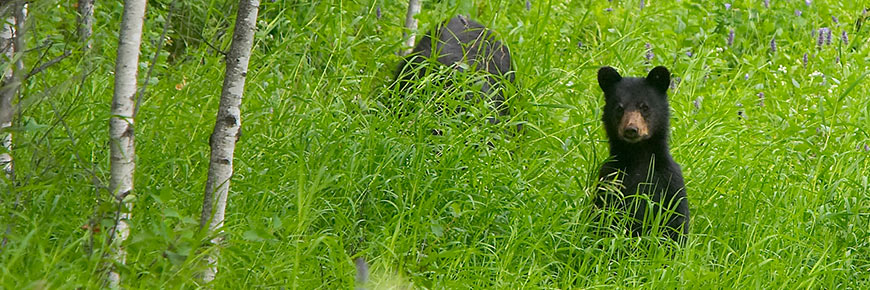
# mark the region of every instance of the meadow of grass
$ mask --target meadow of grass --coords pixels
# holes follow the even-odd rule
[[[455,14],[465,14],[498,31],[498,36],[510,47],[516,71],[516,85],[508,88],[511,120],[487,126],[488,110],[469,110],[465,117],[435,113],[437,105],[455,101],[456,90],[440,93],[427,78],[420,85],[424,92],[399,101],[407,113],[393,114],[397,100],[388,89],[398,62],[405,4],[377,1],[263,1],[243,106],[243,134],[238,144],[216,288],[354,288],[355,258],[364,258],[370,265],[369,287],[482,288],[588,288],[610,286],[653,288],[808,288],[865,289],[870,287],[870,84],[870,16],[863,1],[768,1],[672,1],[607,1],[529,1],[529,11],[523,1],[425,1],[419,18],[422,30]],[[1,288],[100,288],[105,231],[98,233],[91,253],[88,232],[82,228],[96,212],[109,213],[110,195],[96,186],[108,181],[108,127],[120,2],[97,1],[94,50],[82,55],[73,37],[75,13],[70,1],[33,1],[30,45],[51,56],[73,49],[74,55],[25,83],[14,152],[17,187],[3,192],[0,225],[14,224],[0,253]],[[139,78],[150,83],[136,122],[136,196],[127,264],[121,271],[124,288],[193,288],[205,238],[197,233],[208,160],[208,138],[214,123],[225,63],[212,46],[224,49],[229,45],[234,5],[198,0],[174,17],[167,17],[168,1],[150,1]],[[595,192],[598,166],[607,158],[607,142],[600,120],[603,99],[594,74],[602,64],[617,67],[623,75],[643,75],[655,65],[666,65],[676,77],[669,99],[672,108],[671,152],[684,171],[692,214],[691,235],[680,251],[668,251],[668,241],[652,237],[633,238],[618,232],[593,232],[591,197]],[[175,55],[162,50],[150,80],[145,75],[166,19],[184,24],[171,30],[174,42],[189,41],[188,49]],[[515,135],[509,128],[522,122],[525,131]],[[32,52],[26,59],[32,65],[43,57]],[[191,40],[190,29],[211,43]],[[84,82],[75,76],[86,70],[92,71]],[[436,126],[444,135],[431,135]]]

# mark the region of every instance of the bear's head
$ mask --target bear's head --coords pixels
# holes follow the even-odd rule
[[[599,85],[604,93],[605,101],[602,119],[609,138],[613,142],[617,140],[628,143],[636,143],[652,139],[667,138],[667,132],[669,124],[669,108],[667,100],[667,90],[670,84],[670,73],[664,66],[659,66],[652,69],[645,78],[623,77],[612,67],[606,66],[599,69],[598,74]]]

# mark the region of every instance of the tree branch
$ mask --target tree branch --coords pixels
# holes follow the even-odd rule
[[[41,72],[51,66],[61,61],[67,57],[71,55],[71,51],[67,50],[63,52],[63,54],[49,61],[44,63],[39,66],[32,69],[24,78],[25,80]]]
[[[227,57],[227,52],[224,51],[216,47],[204,37],[205,36],[201,34],[201,40],[208,46],[224,57]]]

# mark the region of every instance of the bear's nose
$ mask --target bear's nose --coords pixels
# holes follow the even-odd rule
[[[638,137],[638,131],[636,126],[630,125],[631,126],[627,126],[624,130],[624,135],[626,138],[633,139]]]

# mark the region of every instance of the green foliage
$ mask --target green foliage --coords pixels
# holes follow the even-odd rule
[[[767,9],[760,0],[710,3],[703,1],[648,1],[642,10],[640,1],[532,1],[528,11],[523,1],[424,1],[420,32],[456,13],[467,14],[494,29],[510,48],[517,73],[517,85],[507,88],[512,116],[496,126],[485,121],[494,114],[483,104],[471,104],[463,114],[450,113],[476,85],[477,76],[459,77],[459,85],[443,92],[434,76],[420,82],[417,93],[398,100],[389,87],[398,64],[405,4],[377,1],[263,1],[243,106],[243,133],[238,146],[216,288],[284,287],[341,289],[354,287],[354,259],[361,256],[371,265],[370,288],[413,286],[431,288],[561,288],[610,286],[654,288],[870,288],[870,105],[868,26],[857,29],[856,22],[868,20],[857,1],[772,1]],[[94,288],[102,286],[103,253],[113,212],[108,191],[108,124],[121,2],[97,1],[93,50],[84,55],[76,42],[73,1],[32,1],[30,47],[26,60],[28,68],[71,49],[74,55],[24,83],[21,118],[15,131],[16,188],[3,191],[0,225],[13,225],[0,255],[0,284],[4,288]],[[231,41],[235,4],[224,1],[178,1],[185,8],[170,17],[171,0],[150,2],[140,63],[140,84],[155,52],[160,54],[136,121],[137,163],[132,227],[122,285],[128,288],[191,288],[205,250],[198,224],[208,160],[208,140],[217,110],[224,66],[222,54]],[[590,200],[595,191],[598,166],[607,158],[607,143],[599,118],[603,101],[594,72],[601,65],[615,66],[625,75],[642,75],[655,65],[666,65],[678,78],[669,94],[672,111],[672,153],[684,172],[693,216],[688,244],[675,251],[669,241],[653,237],[633,238],[617,231],[596,231]],[[156,52],[165,19],[173,21],[168,36],[185,47],[180,52],[172,45]],[[101,230],[91,243],[87,229],[96,211]],[[831,44],[817,45],[819,27],[833,31]],[[519,135],[511,129],[521,122],[525,129]],[[395,115],[397,104],[408,110]]]

